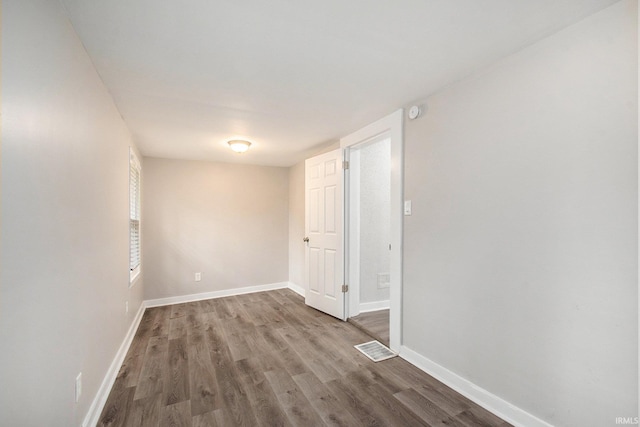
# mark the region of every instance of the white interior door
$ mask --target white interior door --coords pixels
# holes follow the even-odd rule
[[[305,304],[345,321],[345,300],[342,288],[344,275],[343,271],[343,200],[342,177],[342,150],[338,149],[306,160],[305,167],[305,271],[306,286]]]

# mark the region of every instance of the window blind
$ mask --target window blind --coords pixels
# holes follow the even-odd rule
[[[129,174],[130,216],[129,214],[130,244],[130,272],[133,273],[140,266],[141,258],[140,219],[140,164],[132,149],[130,151]]]

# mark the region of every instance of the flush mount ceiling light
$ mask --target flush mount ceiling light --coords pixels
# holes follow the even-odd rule
[[[234,151],[238,153],[242,153],[248,150],[251,145],[251,143],[247,141],[243,140],[229,140],[228,143],[229,147]]]

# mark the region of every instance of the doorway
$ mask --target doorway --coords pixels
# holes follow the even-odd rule
[[[388,277],[388,303],[389,347],[396,352],[400,352],[402,340],[402,248],[403,210],[403,110],[401,109],[341,139],[340,143],[344,158],[348,162],[361,160],[363,147],[385,140],[389,140],[389,158],[388,171],[385,175],[389,183],[389,201],[388,216],[389,232],[386,246],[389,258]],[[347,300],[345,304],[346,317],[350,318],[360,311],[360,288],[361,280],[359,275],[361,271],[359,258],[352,253],[354,246],[362,243],[352,235],[350,221],[345,221],[344,240],[345,261],[344,266],[345,281],[348,285]],[[352,163],[351,162],[344,176],[345,197],[344,218],[351,218],[350,211],[353,207],[350,183],[353,175]],[[377,271],[373,280],[377,288],[379,280],[385,290],[385,271]],[[364,308],[376,308],[372,305]]]
[[[387,132],[379,136],[349,147],[349,176],[347,192],[348,196],[348,212],[346,216],[349,246],[349,321],[362,330],[385,345],[389,345],[390,270],[391,241],[390,218],[390,187],[391,183],[390,166],[391,162],[390,139]]]
[[[305,302],[309,305],[343,320],[353,316],[354,311],[350,309],[351,299],[357,298],[359,308],[359,295],[351,297],[353,286],[359,286],[359,279],[353,282],[351,272],[360,270],[354,267],[350,252],[354,241],[350,237],[349,222],[342,219],[349,218],[350,200],[349,188],[350,172],[347,167],[352,149],[357,150],[357,146],[388,138],[390,147],[389,178],[389,273],[388,277],[389,301],[389,348],[397,353],[401,351],[402,319],[402,245],[403,223],[403,110],[401,109],[340,140],[340,149],[328,154],[326,159],[321,155],[307,160],[305,170],[305,283],[306,287]],[[380,279],[383,284],[386,279],[382,270]],[[339,160],[347,161],[340,169]],[[343,168],[344,174],[338,173]]]

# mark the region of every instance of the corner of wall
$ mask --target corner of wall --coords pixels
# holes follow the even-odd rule
[[[82,427],[91,427],[97,425],[101,414],[110,392],[114,384],[121,366],[122,365],[143,316],[146,306],[144,301],[142,301],[138,310],[112,362],[109,367],[101,384],[96,394],[82,423]]]
[[[288,282],[288,288],[295,292],[304,298],[306,293],[305,289],[303,287],[296,284],[292,282]]]

